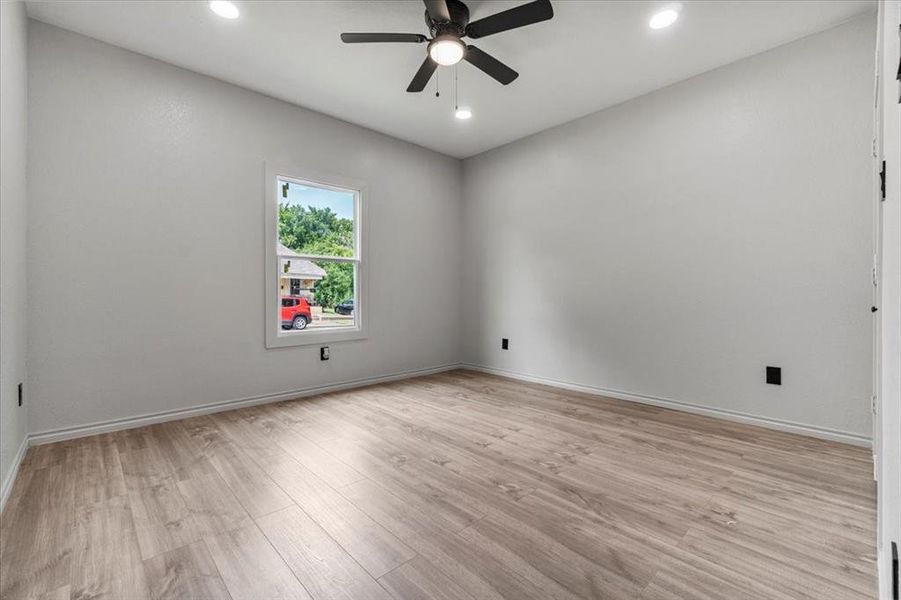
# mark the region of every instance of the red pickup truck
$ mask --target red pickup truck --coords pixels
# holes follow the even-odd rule
[[[306,298],[298,296],[284,296],[281,301],[281,324],[283,329],[304,330],[311,321],[311,312],[309,304]]]

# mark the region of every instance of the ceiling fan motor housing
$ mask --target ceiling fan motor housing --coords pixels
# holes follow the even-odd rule
[[[433,20],[427,11],[425,11],[425,22],[433,38],[442,35],[453,35],[457,37],[461,37],[465,35],[465,31],[470,19],[470,13],[468,8],[461,0],[445,0],[451,20],[449,21],[439,21]]]

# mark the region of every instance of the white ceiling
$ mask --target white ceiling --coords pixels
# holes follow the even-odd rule
[[[404,92],[426,53],[425,44],[342,45],[340,32],[407,32],[427,34],[420,1],[316,1],[282,2],[235,0],[242,16],[233,22],[214,15],[203,1],[73,1],[27,2],[31,17],[251,89],[457,157],[467,157],[736,60],[838,24],[858,14],[875,9],[875,0],[684,1],[680,19],[671,28],[654,31],[647,26],[650,16],[669,1],[591,1],[553,0],[555,16],[552,20],[478,40],[477,45],[520,72],[520,78],[505,88],[465,62],[458,67],[460,104],[470,106],[475,116],[466,123],[453,118],[453,67],[439,69],[441,97],[436,99],[434,81],[419,95]],[[472,20],[515,6],[516,2],[470,0]]]

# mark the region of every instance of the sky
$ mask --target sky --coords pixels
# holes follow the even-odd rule
[[[348,192],[342,192],[306,186],[294,183],[289,183],[287,203],[292,204],[297,204],[307,207],[312,206],[318,208],[330,208],[340,218],[353,219],[354,195]]]

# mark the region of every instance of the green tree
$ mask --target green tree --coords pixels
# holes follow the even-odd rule
[[[340,255],[349,255],[353,248],[353,222],[349,219],[339,218],[330,208],[304,207],[300,205],[280,203],[279,208],[279,237],[282,243],[289,248],[298,252],[305,252],[305,248],[319,244],[325,240],[329,240],[329,246],[340,246],[348,252]]]
[[[334,308],[338,304],[346,299],[353,298],[353,277],[354,265],[349,263],[342,263],[323,261],[317,261],[318,265],[326,271],[326,277],[316,283],[314,287],[314,294],[316,303],[324,307]]]
[[[279,238],[286,247],[301,254],[348,257],[353,255],[353,222],[349,219],[340,218],[329,208],[305,207],[294,204],[279,203]],[[340,302],[353,297],[353,265],[349,263],[340,263],[328,261],[314,261],[326,271],[327,276],[314,285],[314,299],[320,306],[332,308]]]

